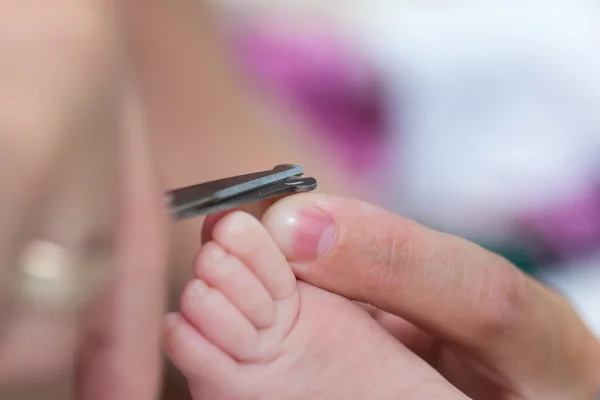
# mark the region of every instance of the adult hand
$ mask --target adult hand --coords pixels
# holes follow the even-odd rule
[[[121,107],[123,77],[114,20],[108,2],[89,0],[62,0],[45,3],[20,0],[0,3],[0,180],[3,194],[0,200],[0,318],[0,387],[55,379],[67,369],[67,383],[77,371],[77,398],[112,399],[149,399],[155,397],[158,390],[160,361],[159,340],[165,290],[165,251],[162,195],[152,180],[138,109],[134,106]],[[32,300],[27,293],[24,299],[13,292],[20,269],[19,259],[31,244],[39,241],[50,244],[50,248],[84,253],[87,245],[94,247],[89,259],[65,269],[66,264],[58,265],[60,271],[67,273],[108,267],[113,256],[115,265],[107,286],[97,293],[91,305],[73,313],[71,305],[49,314],[47,304],[15,302],[10,309],[11,300]],[[112,250],[107,245],[116,232],[116,248]],[[116,156],[121,150],[128,155],[122,161]],[[44,393],[44,398],[52,398],[52,393]],[[81,310],[83,321],[77,318]]]
[[[399,317],[393,320],[394,334],[409,348],[422,357],[451,383],[475,400],[552,399],[593,400],[600,389],[600,344],[570,306],[560,296],[524,274],[504,259],[471,243],[453,236],[433,231],[401,217],[361,202],[316,194],[306,194],[284,199],[269,210],[262,220],[293,266],[298,277],[309,283],[356,301],[367,303]]]

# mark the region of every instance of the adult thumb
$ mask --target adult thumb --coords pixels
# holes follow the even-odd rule
[[[580,387],[579,391],[589,393],[597,388],[600,353],[599,344],[565,300],[523,273],[505,259],[461,238],[434,231],[405,218],[359,201],[316,194],[290,196],[276,204],[263,216],[263,222],[289,261],[298,277],[309,283],[350,299],[370,304],[403,318],[445,342],[457,345],[498,370],[500,375],[516,387],[519,382],[527,381],[560,388]],[[569,343],[568,349],[556,354],[555,349],[565,349],[565,340]],[[551,335],[558,327],[564,327],[564,332]]]

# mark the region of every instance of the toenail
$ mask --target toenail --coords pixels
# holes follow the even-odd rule
[[[333,219],[323,211],[310,205],[291,202],[274,207],[267,216],[264,222],[280,249],[290,261],[309,261],[316,260],[328,251],[334,239],[335,233],[335,225]]]
[[[247,235],[251,233],[255,223],[255,219],[248,214],[241,211],[234,211],[224,217],[215,229],[219,232],[214,233],[220,237],[229,237],[231,241],[238,240],[243,240]]]
[[[189,288],[195,300],[200,301],[204,299],[208,293],[210,289],[206,283],[201,280],[196,280],[192,281]]]
[[[222,263],[225,259],[227,255],[226,251],[218,244],[214,242],[210,242],[204,246],[207,246],[206,250],[207,254],[206,256],[206,260],[208,264],[218,264]]]

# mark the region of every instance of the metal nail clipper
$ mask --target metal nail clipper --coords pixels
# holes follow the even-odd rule
[[[312,191],[317,187],[317,180],[311,177],[302,177],[304,171],[302,167],[295,165],[287,164],[277,166],[271,170],[230,177],[173,190],[166,193],[167,202],[174,220],[180,220],[234,208],[250,203],[296,193]]]

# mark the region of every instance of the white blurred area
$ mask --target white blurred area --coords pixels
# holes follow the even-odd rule
[[[383,74],[388,86],[389,100],[397,112],[391,112],[394,132],[390,153],[391,167],[387,173],[390,181],[389,208],[416,218],[430,225],[474,239],[503,242],[519,236],[513,220],[517,214],[561,203],[592,185],[600,176],[600,2],[589,0],[469,1],[377,0],[215,0],[227,10],[253,13],[332,21],[369,56]],[[568,296],[600,336],[600,254],[542,271],[541,276]]]

